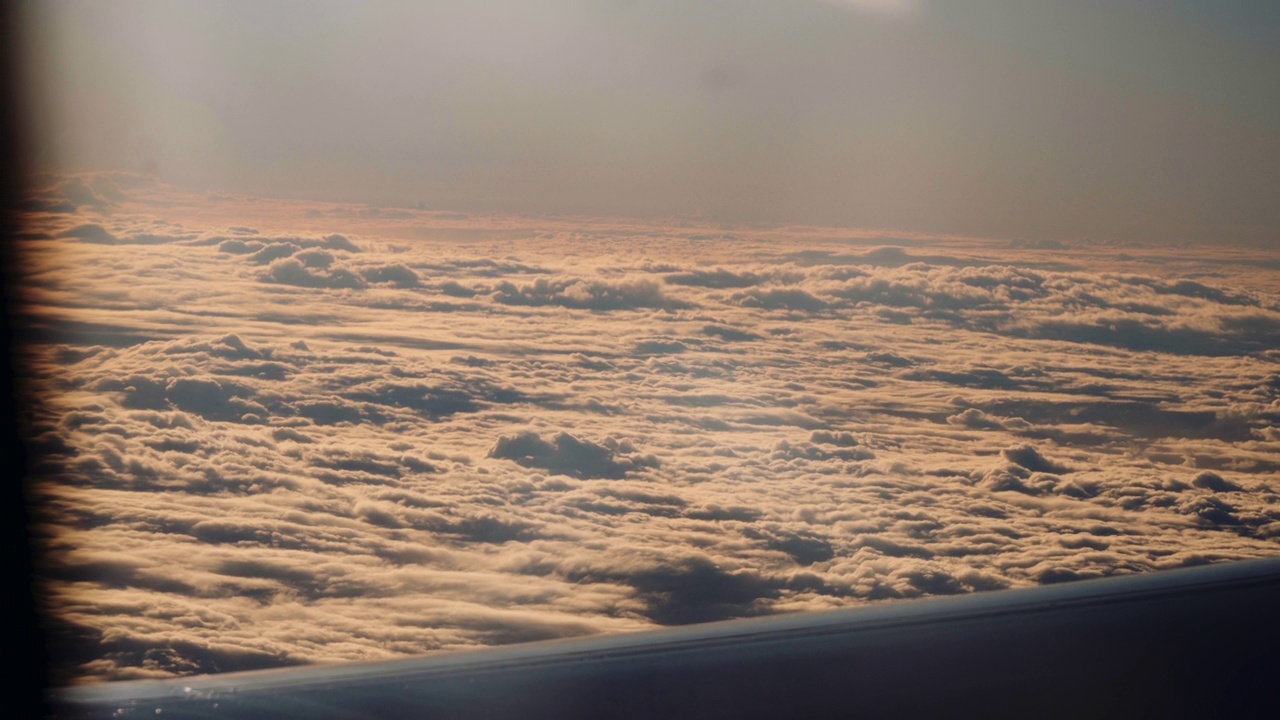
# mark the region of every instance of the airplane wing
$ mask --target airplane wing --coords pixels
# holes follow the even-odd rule
[[[61,689],[53,696],[56,718],[306,718],[310,720],[385,718],[760,718],[977,716],[988,717],[1268,717],[1280,696],[1277,650],[1280,646],[1280,558],[1005,591],[880,604],[846,610],[739,620],[624,635],[544,642],[400,660],[234,673],[156,681],[130,681]]]

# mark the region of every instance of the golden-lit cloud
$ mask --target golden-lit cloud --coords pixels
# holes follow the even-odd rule
[[[49,621],[67,641],[58,677],[101,680],[391,656],[1147,571],[1276,553],[1280,318],[1274,259],[1254,251],[1030,243],[825,228],[494,216],[182,192],[132,175],[88,175],[57,181],[29,200],[21,295],[35,323],[28,386],[39,401],[27,425],[48,542]]]

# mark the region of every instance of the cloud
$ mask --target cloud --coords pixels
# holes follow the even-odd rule
[[[752,290],[734,295],[731,299],[744,307],[758,308],[768,310],[778,310],[795,311],[815,313],[828,307],[828,303],[808,292],[798,289],[772,289],[770,290]]]
[[[572,575],[576,581],[601,580],[621,582],[633,588],[643,605],[642,613],[655,622],[665,625],[679,625],[720,620],[755,614],[762,608],[762,601],[778,597],[780,591],[775,582],[748,569],[729,570],[721,567],[705,556],[689,555],[672,561],[643,563],[633,567],[619,567],[603,572],[588,570]]]
[[[255,253],[263,249],[264,245],[260,242],[250,240],[248,241],[236,238],[225,240],[219,243],[218,248],[219,252],[242,255]]]
[[[246,415],[255,414],[259,417],[267,413],[262,406],[242,400],[238,395],[251,394],[252,391],[242,386],[210,378],[175,378],[168,381],[165,390],[166,400],[177,409],[196,414],[209,419],[236,420],[243,420]]]
[[[1242,491],[1242,487],[1223,478],[1219,475],[1213,472],[1205,471],[1197,475],[1191,483],[1196,487],[1202,488],[1218,492]]]
[[[429,417],[440,418],[460,412],[473,412],[480,408],[477,401],[481,399],[472,391],[443,387],[433,387],[416,383],[375,382],[351,389],[345,393],[348,398],[363,402],[407,408]],[[493,398],[512,402],[520,399],[519,393],[510,389],[504,392],[496,389],[491,391]]]
[[[370,283],[386,283],[398,288],[413,288],[419,286],[419,277],[413,270],[402,264],[392,264],[379,267],[369,268],[362,270],[362,276]]]
[[[74,214],[84,208],[99,212],[110,212],[113,208],[127,199],[126,188],[137,187],[147,184],[145,179],[126,173],[93,173],[69,177],[50,186],[30,194],[24,204],[26,209],[39,212],[66,214]]]
[[[365,286],[364,281],[355,273],[344,268],[317,270],[312,269],[295,257],[288,257],[272,262],[266,273],[262,277],[263,281],[313,288],[348,289],[359,289]]]
[[[665,282],[678,285],[723,289],[752,287],[766,282],[766,277],[749,272],[741,273],[736,273],[723,269],[719,269],[712,271],[696,271],[670,274],[664,278]]]
[[[470,288],[466,287],[455,281],[450,280],[441,285],[441,291],[445,294],[452,297],[471,298],[476,296],[477,292]]]
[[[104,244],[117,244],[120,240],[113,234],[100,225],[95,223],[82,224],[58,234],[58,237],[73,238],[79,239],[85,242]]]
[[[707,325],[702,329],[703,334],[721,339],[728,342],[748,342],[762,339],[762,336],[755,333],[734,328],[715,325]]]
[[[763,529],[743,531],[746,536],[763,539],[767,548],[786,553],[802,566],[809,566],[815,563],[831,560],[836,555],[829,539],[812,533],[800,533]]]
[[[1051,582],[1275,554],[1280,525],[1275,496],[1279,389],[1272,338],[1277,299],[1265,264],[1162,255],[1158,271],[1117,273],[1114,252],[1081,244],[1062,250],[946,238],[849,251],[883,239],[810,228],[735,231],[590,220],[415,216],[409,239],[403,221],[356,206],[303,221],[306,205],[265,200],[192,198],[161,187],[119,184],[124,199],[74,212],[28,211],[22,291],[36,330],[24,385],[41,401],[26,430],[44,506],[49,622],[68,649],[54,663],[60,678],[109,679],[396,656],[509,642]],[[342,235],[313,232],[322,221]]]
[[[292,257],[304,266],[308,268],[321,269],[327,269],[334,263],[335,257],[332,253],[319,249],[311,249],[298,252],[292,254]]]
[[[1022,468],[1035,472],[1054,473],[1058,474],[1072,472],[1069,467],[1046,459],[1037,449],[1029,445],[1023,445],[1006,449],[1002,451],[1003,456],[1011,462]]]
[[[250,255],[248,259],[255,264],[264,265],[283,258],[288,258],[297,252],[301,246],[292,242],[284,241],[276,241],[262,246],[255,252]],[[300,260],[294,262],[300,266],[306,266]]]
[[[512,460],[526,467],[546,469],[551,472],[581,478],[597,478],[616,479],[624,477],[628,472],[657,463],[653,459],[644,457],[616,458],[614,449],[585,440],[581,440],[567,433],[559,433],[549,442],[542,439],[537,433],[526,432],[517,435],[500,437],[489,453],[489,457]]]
[[[669,309],[688,307],[687,303],[666,296],[656,283],[645,280],[614,282],[578,280],[553,280],[539,279],[535,283],[521,286],[505,281],[497,285],[492,298],[500,304],[537,306],[550,305],[597,310],[613,310],[646,308]]]
[[[123,236],[113,233],[98,223],[85,223],[61,232],[55,236],[59,238],[75,238],[86,243],[110,245],[157,245],[189,241],[196,236],[190,234],[158,234],[146,232]]]
[[[1095,320],[1046,320],[1030,328],[1014,326],[1011,334],[1040,338],[1122,347],[1135,350],[1164,352],[1189,355],[1228,356],[1261,351],[1274,346],[1280,335],[1280,318],[1273,313],[1262,312],[1249,319],[1238,316],[1221,318],[1214,328],[1188,327],[1124,317],[1111,317]],[[1240,331],[1249,325],[1257,325],[1262,332]]]

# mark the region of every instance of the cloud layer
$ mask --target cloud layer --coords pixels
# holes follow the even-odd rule
[[[648,226],[598,220],[476,218],[188,196],[165,188],[92,176],[65,180],[29,205],[23,295],[38,330],[28,383],[37,399],[26,430],[40,460],[49,616],[62,637],[61,678],[96,679],[154,676],[377,657],[1041,583],[1275,554],[1279,535],[1280,318],[1274,269],[1229,251],[1205,257],[1166,248],[1033,247],[945,238],[886,239],[826,229]]]

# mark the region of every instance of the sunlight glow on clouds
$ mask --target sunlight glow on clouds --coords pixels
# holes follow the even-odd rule
[[[819,228],[486,216],[182,192],[131,174],[101,174],[58,179],[28,201],[21,291],[37,326],[28,385],[39,400],[25,428],[37,453],[47,585],[60,679],[120,679],[371,658],[1037,584],[1276,554],[1280,537],[1280,305],[1275,258],[1255,251],[1029,243]]]

